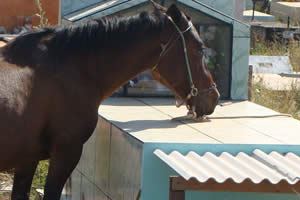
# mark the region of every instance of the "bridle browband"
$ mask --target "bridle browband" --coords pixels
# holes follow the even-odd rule
[[[177,107],[179,107],[185,103],[185,102],[193,97],[200,95],[202,95],[208,93],[213,90],[216,89],[216,84],[214,83],[208,88],[199,91],[198,88],[195,87],[192,76],[188,55],[185,38],[184,37],[184,33],[188,32],[192,27],[193,25],[191,21],[188,22],[188,27],[183,31],[180,30],[180,29],[170,16],[167,16],[167,17],[173,25],[178,33],[179,33],[179,36],[173,40],[172,41],[174,33],[170,38],[169,41],[165,44],[161,44],[162,50],[159,56],[157,63],[152,69],[152,71],[158,70],[157,69],[157,68],[162,57],[172,48],[174,43],[171,42],[176,41],[180,38],[181,38],[182,43],[183,47],[185,62],[187,69],[189,82],[191,89],[189,93],[185,99],[179,104],[176,104]],[[204,62],[203,60],[202,58],[202,62]]]

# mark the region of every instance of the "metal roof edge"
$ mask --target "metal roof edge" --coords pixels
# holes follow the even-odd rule
[[[122,1],[113,3],[107,7],[104,8],[88,14],[77,19],[76,20],[76,14],[74,17],[74,12],[68,14],[63,16],[64,19],[70,21],[74,22],[82,20],[84,18],[92,16],[102,12],[106,10],[110,10],[113,8],[115,8],[131,2],[135,2],[130,5],[132,6],[136,6],[143,3],[150,2],[147,0],[124,0]],[[225,20],[220,17],[221,16],[229,20],[226,22],[229,23],[229,21],[232,21],[248,28],[250,28],[250,25],[243,22],[234,18],[229,15],[225,14],[220,11],[197,0],[177,0],[177,2],[189,6],[191,5],[188,3],[194,3],[202,7],[220,15],[220,16],[213,16],[220,20],[224,21]],[[124,7],[116,10],[112,10],[111,13],[105,15],[108,15],[119,11],[125,8],[125,9],[130,8],[130,7],[126,6]],[[94,9],[96,6],[95,7],[87,6],[92,8],[88,10],[85,10],[88,8],[83,8],[81,9],[85,11],[83,12],[87,12],[90,10]],[[97,6],[103,5],[113,1],[107,1],[102,4],[97,4]],[[204,10],[200,10],[201,11],[205,13],[210,14],[210,13]],[[69,15],[69,18],[75,18],[74,20],[69,20],[68,17]],[[75,11],[78,13],[77,16],[80,15],[79,11]],[[199,10],[195,7],[191,6],[194,9]]]
[[[206,11],[210,11],[218,14],[220,16],[213,16],[223,21],[225,20],[220,17],[221,16],[227,19],[227,23],[229,23],[228,21],[233,21],[238,23],[248,28],[250,28],[250,25],[246,23],[236,19],[233,17],[227,14],[225,14],[218,10],[210,6],[205,4],[205,3],[200,2],[197,0],[176,0],[179,2],[185,5],[190,6],[193,8],[205,13],[210,14],[210,13]],[[207,10],[201,10],[196,8],[197,7],[192,6],[191,2],[192,3],[195,4],[204,8],[207,9]]]
[[[122,10],[125,9],[144,3],[148,2],[148,0],[124,0],[120,2],[115,1],[117,2],[109,4],[108,3],[112,2],[113,1],[109,1],[102,3],[104,4],[99,4],[96,6],[88,10],[86,10],[86,8],[81,9],[84,10],[82,13],[78,12],[77,13],[76,15],[72,14],[70,14],[63,16],[64,19],[73,22],[75,22],[83,20],[86,18],[94,16],[102,12],[104,12],[106,13],[100,16],[104,16],[109,15]],[[98,10],[95,8],[102,6],[103,6],[103,8]],[[107,4],[108,4],[108,6],[106,7],[103,5]],[[129,3],[129,7],[125,5]],[[85,12],[87,14],[83,15],[85,14],[81,14]],[[94,9],[94,11],[92,12],[90,11]]]

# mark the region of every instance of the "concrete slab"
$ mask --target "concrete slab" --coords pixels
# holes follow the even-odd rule
[[[251,55],[253,56],[249,56],[249,65],[252,65],[253,67],[253,73],[265,73],[274,74],[287,73],[291,73],[293,72],[291,63],[288,56],[269,56]]]
[[[209,117],[209,121],[205,122],[198,122],[187,120],[172,121],[173,118],[185,116],[187,110],[183,107],[178,109],[174,106],[174,100],[169,98],[110,98],[103,103],[99,109],[99,114],[116,126],[125,131],[132,136],[144,143],[186,143],[209,144],[300,144],[300,138],[298,133],[300,129],[300,122],[290,117],[284,116],[276,116],[280,114],[272,110],[247,101],[230,103],[225,106],[217,106],[216,111]]]

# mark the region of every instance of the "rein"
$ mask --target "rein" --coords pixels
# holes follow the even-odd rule
[[[216,84],[214,82],[209,88],[199,91],[195,86],[193,81],[191,69],[189,61],[186,43],[184,36],[184,33],[188,32],[192,27],[193,25],[191,21],[188,22],[189,25],[185,30],[181,31],[180,29],[171,17],[167,16],[179,34],[179,36],[173,40],[174,33],[166,44],[162,44],[162,50],[159,57],[157,64],[152,68],[152,72],[153,71],[157,70],[158,65],[163,56],[172,48],[175,43],[173,43],[173,41],[177,41],[180,37],[182,42],[183,47],[185,62],[187,68],[190,87],[191,89],[189,93],[186,97],[181,103],[176,103],[176,106],[179,107],[185,103],[185,102],[193,97],[210,92],[216,88]],[[203,63],[203,58],[202,61]]]

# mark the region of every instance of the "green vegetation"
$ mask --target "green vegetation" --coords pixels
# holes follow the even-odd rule
[[[35,189],[39,188],[43,188],[45,184],[46,180],[46,175],[47,177],[49,163],[48,160],[44,160],[46,161],[40,161],[40,162],[35,173],[33,180],[32,187]]]
[[[48,170],[49,163],[48,160],[44,160],[46,161],[40,161],[40,162],[35,173],[32,184],[31,197],[31,199],[35,199],[35,195],[36,195],[35,189],[42,188],[43,188],[46,181],[46,178]],[[5,183],[4,187],[5,186],[9,186],[13,181],[13,171],[8,171],[10,172],[4,172],[0,173],[0,183]],[[2,200],[2,198],[6,199],[6,196],[8,200],[9,199],[7,196],[0,193],[0,199]],[[2,186],[1,184],[0,186]]]

